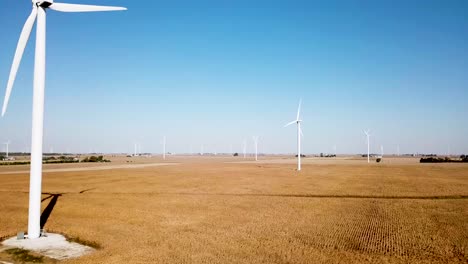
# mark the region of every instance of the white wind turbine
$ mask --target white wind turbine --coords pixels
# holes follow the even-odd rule
[[[63,12],[85,12],[126,10],[126,8],[118,7],[99,6],[56,3],[52,0],[32,0],[32,11],[25,24],[21,33],[13,61],[7,86],[4,103],[2,111],[2,116],[5,114],[12,89],[21,60],[31,32],[37,18],[34,76],[33,97],[32,130],[31,157],[30,182],[29,217],[28,226],[28,238],[33,239],[40,237],[40,221],[41,199],[42,170],[43,140],[44,95],[45,89],[46,51],[46,9]]]
[[[366,130],[368,131],[364,131],[365,134],[367,138],[367,159],[369,164],[370,162],[370,130]]]
[[[296,123],[297,125],[297,155],[298,161],[297,170],[300,171],[301,169],[301,136],[303,136],[301,126],[302,121],[300,118],[300,112],[302,100],[301,101],[300,99],[299,104],[296,118],[297,119],[285,125],[284,127],[286,127],[288,126]]]
[[[255,161],[258,161],[258,144],[259,138],[260,137],[256,136],[251,137],[253,138],[255,150]]]
[[[164,136],[163,139],[162,143],[163,147],[163,160],[167,159],[166,158],[166,136]]]
[[[5,154],[8,159],[8,148],[10,144],[10,141],[9,140],[6,142],[2,144],[5,145]]]
[[[246,139],[245,141],[244,139],[243,146],[243,156],[244,160],[246,157],[247,143]]]
[[[10,157],[9,156],[9,144],[12,142],[8,141],[3,144],[6,146],[6,158]]]

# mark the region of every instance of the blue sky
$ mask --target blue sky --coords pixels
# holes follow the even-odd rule
[[[381,1],[377,0],[295,1],[222,1],[218,0],[186,1],[152,1],[68,0],[75,3],[127,6],[129,10],[125,12],[93,13],[60,13],[49,10],[47,18],[47,64],[44,150],[83,152],[132,152],[134,142],[139,142],[144,152],[162,152],[160,140],[166,134],[168,151],[179,153],[199,150],[202,143],[207,152],[240,151],[244,140],[249,142],[249,151],[253,150],[252,135],[260,136],[260,151],[270,153],[290,153],[295,151],[296,132],[294,127],[283,128],[284,124],[294,119],[299,98],[303,98],[303,148],[306,153],[332,152],[335,144],[339,153],[362,153],[366,151],[363,129],[371,129],[371,150],[378,153],[382,144],[386,153],[395,153],[398,144],[402,153],[426,152],[439,153],[468,153],[468,73],[468,2],[463,0],[439,1]],[[18,74],[6,116],[0,120],[0,141],[11,140],[11,150],[24,151],[30,144],[33,65],[35,35],[33,31]],[[30,11],[30,0],[2,0],[0,19],[2,30],[0,37],[0,95],[2,99],[19,34]]]

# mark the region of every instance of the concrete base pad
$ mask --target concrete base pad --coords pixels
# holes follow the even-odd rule
[[[50,258],[61,260],[79,257],[83,255],[91,253],[95,251],[93,248],[76,243],[67,241],[65,237],[61,235],[57,234],[52,234],[48,233],[46,237],[42,237],[35,239],[25,239],[19,240],[15,237],[5,240],[2,244],[7,247],[20,248],[32,251]]]

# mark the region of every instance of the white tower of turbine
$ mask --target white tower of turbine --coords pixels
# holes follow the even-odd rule
[[[254,136],[252,137],[253,139],[255,151],[255,161],[258,161],[258,144],[259,138],[258,136]]]
[[[247,143],[246,139],[245,141],[244,139],[243,146],[243,156],[244,160],[246,157]]]
[[[10,141],[5,142],[4,144],[6,147],[6,158],[10,157],[9,156],[9,147]]]
[[[370,162],[370,133],[369,135],[370,131],[371,130],[366,130],[368,131],[364,131],[365,134],[367,138],[367,158],[369,164]]]
[[[163,147],[163,160],[167,159],[166,158],[166,136],[164,136],[163,139],[162,143]]]
[[[300,115],[301,105],[302,99],[301,101],[300,99],[299,104],[296,118],[297,119],[285,125],[284,127],[286,127],[288,126],[296,123],[297,125],[297,170],[300,171],[301,169],[301,137],[303,136],[301,126],[302,120],[300,119]]]
[[[25,24],[22,30],[14,57],[7,86],[4,103],[2,111],[2,116],[5,114],[16,75],[28,40],[35,22],[37,19],[36,34],[35,65],[34,70],[33,100],[32,127],[31,161],[30,174],[30,188],[28,234],[28,238],[33,239],[38,238],[40,234],[41,195],[42,175],[43,137],[44,106],[46,53],[46,9],[63,12],[79,12],[110,11],[125,10],[127,8],[70,4],[56,3],[52,0],[32,0],[32,11]]]

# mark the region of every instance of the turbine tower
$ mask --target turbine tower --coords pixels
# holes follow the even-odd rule
[[[244,140],[243,145],[243,157],[245,160],[246,156],[247,142],[248,141]]]
[[[297,125],[297,170],[300,171],[301,169],[301,136],[303,136],[301,128],[302,119],[301,121],[300,116],[300,112],[302,100],[301,101],[300,99],[299,104],[296,118],[297,119],[285,125],[284,127],[286,127],[288,126],[296,123]]]
[[[6,158],[10,157],[9,156],[9,147],[10,141],[5,142],[4,144],[6,147]]]
[[[255,161],[258,161],[258,142],[259,138],[260,137],[256,136],[251,137],[253,138],[255,150]]]
[[[25,24],[21,33],[13,61],[7,86],[4,103],[2,111],[2,116],[5,114],[12,89],[22,57],[34,24],[37,18],[34,76],[33,96],[32,131],[31,156],[30,183],[29,215],[28,228],[28,238],[33,239],[40,237],[40,222],[42,171],[43,130],[44,108],[45,77],[46,55],[46,9],[63,12],[80,12],[109,11],[126,10],[126,8],[118,7],[99,6],[56,3],[52,0],[32,0],[32,11]]]
[[[163,139],[162,143],[163,147],[163,160],[167,159],[166,158],[166,136],[164,136]]]
[[[365,135],[366,133],[367,141],[367,158],[369,164],[370,162],[370,133],[369,135],[370,131],[370,130],[364,131]]]

